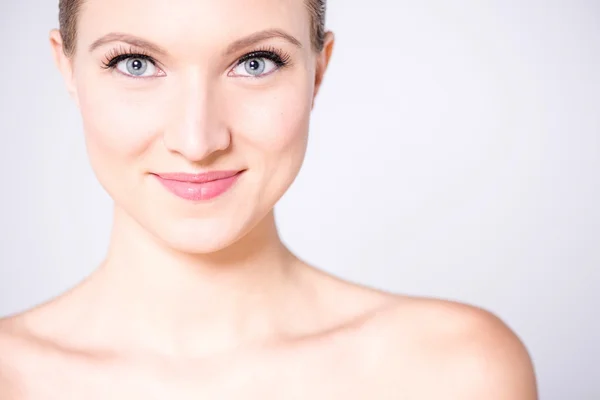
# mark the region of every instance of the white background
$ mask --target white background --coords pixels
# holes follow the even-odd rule
[[[538,1],[534,0],[414,0],[329,0],[328,26],[337,32],[337,48],[314,114],[308,156],[299,178],[277,208],[283,239],[304,259],[348,279],[397,292],[454,299],[484,307],[498,314],[521,336],[534,358],[542,399],[572,400],[600,399],[600,210],[600,2],[591,0]],[[87,163],[79,117],[51,60],[47,34],[57,23],[57,1],[5,0],[0,3],[0,139],[0,315],[8,315],[48,299],[78,282],[100,262],[106,249],[111,217],[110,202],[97,183]]]

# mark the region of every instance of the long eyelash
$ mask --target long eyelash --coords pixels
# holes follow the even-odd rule
[[[127,48],[120,46],[121,47],[114,48],[107,54],[102,62],[103,66],[102,67],[106,69],[114,69],[118,63],[124,60],[131,58],[135,58],[147,60],[152,63],[156,65],[156,61],[148,54],[142,50],[131,47]]]
[[[245,62],[254,58],[265,58],[270,60],[276,64],[280,68],[290,65],[290,61],[291,57],[289,54],[282,51],[272,46],[270,47],[259,48],[241,57],[236,63],[237,66]]]
[[[121,46],[112,49],[105,57],[105,58],[102,62],[104,69],[114,69],[118,63],[129,58],[135,58],[144,59],[156,65],[156,61],[148,54],[142,50],[131,47],[127,48]],[[271,60],[280,68],[290,65],[291,55],[271,46],[269,47],[259,48],[241,57],[236,63],[236,66],[254,58],[265,58]]]

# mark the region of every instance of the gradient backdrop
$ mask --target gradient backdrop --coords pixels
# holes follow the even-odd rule
[[[517,331],[533,355],[542,400],[600,400],[600,272],[600,2],[591,0],[412,0],[329,0],[328,26],[337,32],[337,48],[314,114],[308,157],[300,176],[277,210],[283,238],[303,258],[342,277],[391,291],[447,298],[475,304],[495,312]],[[81,280],[100,262],[106,249],[111,217],[110,201],[97,183],[87,163],[79,117],[51,60],[47,32],[57,25],[57,1],[39,0],[0,1],[0,138],[1,203],[0,212],[0,315],[8,315],[51,298]]]

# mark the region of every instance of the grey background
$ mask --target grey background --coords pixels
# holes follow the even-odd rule
[[[397,292],[447,298],[475,304],[495,312],[519,333],[534,358],[542,399],[600,399],[600,327],[598,308],[600,304],[600,59],[600,1],[471,0],[455,1],[330,0],[328,26],[338,33],[335,54],[313,117],[311,137],[306,163],[296,183],[280,203],[277,213],[284,239],[300,256],[324,269],[354,281]],[[51,60],[46,33],[57,24],[57,1],[3,0],[0,6],[1,55],[0,70],[0,169],[2,176],[0,216],[0,315],[8,315],[50,298],[78,282],[98,264],[106,249],[110,223],[110,201],[96,182],[86,160],[79,117]]]

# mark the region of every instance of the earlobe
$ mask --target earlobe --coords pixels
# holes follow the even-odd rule
[[[313,107],[316,96],[322,84],[333,50],[335,38],[333,33],[330,31],[328,31],[325,36],[324,45],[322,51],[318,54],[317,59],[317,63],[315,73],[315,88],[313,96]]]
[[[55,64],[63,77],[69,93],[76,103],[78,103],[76,87],[74,83],[73,66],[72,59],[65,54],[63,47],[63,41],[59,30],[55,29],[50,32],[49,39]]]

